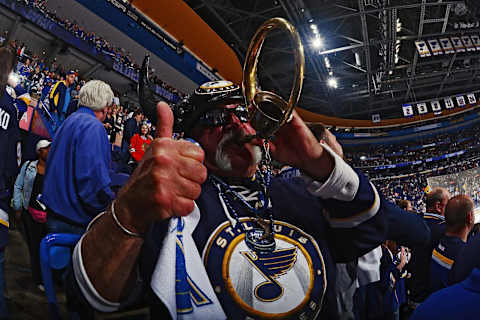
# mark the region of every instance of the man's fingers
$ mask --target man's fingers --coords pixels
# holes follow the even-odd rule
[[[178,163],[178,172],[182,177],[192,181],[200,184],[206,181],[207,175],[207,170],[205,166],[200,162],[191,158],[183,158],[182,161]]]
[[[185,216],[189,214],[193,211],[194,207],[194,201],[191,199],[186,198],[182,197],[177,197],[176,201],[173,203],[172,212],[173,216]]]
[[[157,105],[157,113],[158,119],[157,123],[156,138],[172,138],[174,118],[173,113],[171,109],[167,103],[163,102],[159,102]]]
[[[182,156],[198,160],[198,161],[203,162],[204,160],[204,152],[202,148],[189,141],[180,141],[182,140],[178,141],[179,145],[179,152]]]
[[[186,178],[180,177],[179,178],[175,187],[175,192],[177,197],[180,197],[192,200],[196,200],[200,195],[201,191],[201,185]]]

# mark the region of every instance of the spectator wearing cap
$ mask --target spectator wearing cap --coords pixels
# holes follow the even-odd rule
[[[38,156],[38,160],[25,162],[22,167],[14,185],[13,204],[13,208],[16,212],[17,220],[20,216],[24,226],[26,238],[29,249],[32,277],[36,285],[40,290],[44,291],[41,274],[39,253],[41,241],[47,232],[46,225],[47,214],[44,205],[37,200],[42,193],[46,164],[51,142],[47,140],[40,140],[36,145],[36,151]]]
[[[46,204],[48,215],[47,227],[49,232],[54,233],[63,232],[81,234],[94,216],[103,211],[113,198],[113,194],[110,188],[110,181],[109,171],[111,159],[111,149],[103,123],[107,112],[113,100],[113,93],[109,85],[99,80],[93,80],[86,83],[81,89],[79,95],[79,109],[67,119],[57,131],[48,160],[42,201]]]
[[[68,108],[71,98],[71,86],[74,84],[76,76],[76,72],[72,70],[67,73],[66,79],[63,81],[58,81],[51,89],[49,95],[49,102],[50,110],[53,116],[57,122],[57,128],[65,119]]]

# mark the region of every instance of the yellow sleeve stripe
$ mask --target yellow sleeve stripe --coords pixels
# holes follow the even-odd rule
[[[432,259],[441,265],[448,269],[451,269],[452,266],[454,262],[455,261],[446,257],[440,253],[435,249],[434,249],[432,253]]]
[[[9,228],[9,219],[8,212],[7,214],[4,210],[0,209],[0,224],[5,226],[5,227]]]

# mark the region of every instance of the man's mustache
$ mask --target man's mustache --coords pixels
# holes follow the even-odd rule
[[[253,141],[256,139],[261,139],[261,137],[257,134],[248,134],[244,131],[240,129],[236,129],[233,133],[233,134],[229,142],[232,142],[240,146],[242,146],[247,143],[251,143],[253,145],[259,145],[262,144],[258,141]]]

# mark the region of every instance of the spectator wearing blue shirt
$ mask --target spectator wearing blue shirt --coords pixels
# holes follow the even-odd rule
[[[13,185],[20,161],[19,155],[17,153],[17,147],[20,140],[19,123],[19,110],[13,89],[16,85],[14,77],[9,76],[14,68],[16,57],[14,49],[10,47],[2,47],[0,50],[0,151],[0,250],[0,319],[8,319],[7,305],[4,296],[5,281],[3,269],[5,258],[5,248],[8,242],[9,215],[8,217],[10,199]]]
[[[479,314],[478,305],[480,302],[480,270],[478,267],[473,269],[470,275],[463,281],[454,285],[443,289],[433,294],[422,304],[416,309],[410,320],[416,320],[433,319],[437,320],[450,319],[479,319]]]
[[[445,234],[440,240],[438,244],[432,253],[432,260],[430,266],[430,292],[432,293],[448,286],[448,280],[450,271],[455,260],[461,250],[466,244],[468,235],[474,224],[474,212],[473,214],[474,205],[472,200],[469,196],[463,195],[459,195],[450,199],[446,207],[445,212],[446,229]]]
[[[65,120],[63,124],[57,131],[53,141],[47,163],[42,200],[48,208],[48,217],[47,228],[49,232],[55,233],[63,232],[81,234],[94,216],[103,211],[113,198],[113,194],[110,188],[111,182],[109,172],[111,157],[111,149],[103,123],[114,96],[109,85],[99,80],[93,80],[86,83],[79,92],[79,109]]]
[[[29,77],[32,71],[32,69],[30,65],[31,62],[30,59],[28,59],[24,62],[26,63],[20,68],[19,72],[21,76]]]
[[[437,246],[439,241],[443,236],[445,232],[445,209],[450,198],[450,194],[445,188],[436,188],[426,195],[426,201],[427,211],[423,217],[425,222],[431,230],[431,238],[428,244],[420,246],[412,246],[412,256],[408,268],[412,275],[409,284],[411,294],[410,297],[413,305],[417,305],[424,301],[429,295],[430,263],[433,249]]]
[[[57,123],[58,127],[62,124],[65,118],[71,98],[70,90],[75,81],[76,75],[75,71],[72,70],[67,73],[65,81],[58,81],[51,89],[49,95],[49,102],[50,110]]]

